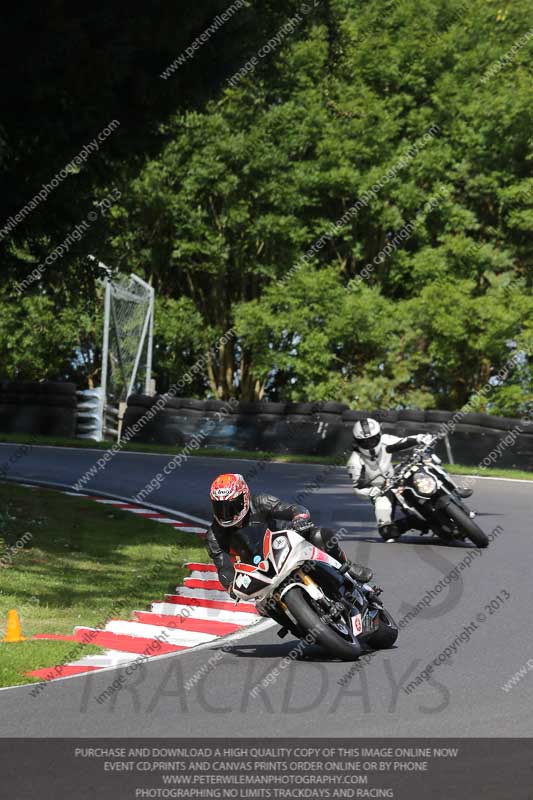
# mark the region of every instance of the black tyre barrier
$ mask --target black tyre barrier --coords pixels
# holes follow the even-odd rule
[[[11,433],[12,422],[14,416],[13,405],[4,403],[2,399],[0,399],[0,431],[4,433]]]
[[[177,410],[182,408],[182,402],[180,398],[162,396],[162,401],[163,399],[165,404],[163,409],[168,409]]]
[[[369,416],[378,421],[382,422],[397,423],[399,416],[399,412],[395,410],[378,410],[373,412],[369,412]]]
[[[205,410],[202,410],[190,408],[183,408],[178,411],[183,417],[188,417],[205,418],[206,414]]]
[[[260,402],[251,402],[241,401],[235,406],[234,413],[238,415],[256,415],[266,411],[264,403]]]
[[[165,407],[134,436],[134,440],[181,446],[195,436],[202,446],[238,450],[265,450],[273,452],[340,457],[351,452],[352,426],[356,420],[370,416],[379,420],[384,432],[405,437],[424,432],[442,435],[436,453],[447,462],[450,456],[443,437],[445,433],[455,462],[467,465],[478,465],[499,448],[495,462],[500,467],[533,469],[533,425],[524,420],[505,419],[505,428],[501,418],[491,418],[484,415],[458,416],[457,412],[402,410],[353,411],[344,409],[342,414],[326,411],[326,405],[317,403],[244,403],[232,405],[216,400],[189,402],[191,407],[183,407],[181,398],[176,398],[177,408]],[[137,405],[139,396],[131,396],[124,424],[135,424],[145,412],[147,404]],[[469,419],[479,421],[484,425],[464,424]],[[340,403],[327,408],[345,408]],[[448,425],[453,417],[458,421],[455,425]],[[511,442],[504,440],[513,431]],[[222,409],[227,411],[223,418],[219,416]],[[492,427],[497,419],[500,429]],[[0,420],[4,411],[0,405]],[[519,424],[527,433],[519,431]]]
[[[76,395],[66,394],[47,394],[42,396],[24,393],[17,395],[6,395],[5,397],[9,398],[8,402],[18,405],[39,406],[48,406],[70,408],[77,408],[77,399]]]
[[[152,426],[154,427],[144,429],[140,434],[135,437],[135,441],[150,444],[160,444],[181,447],[185,445],[186,440],[182,431],[178,429],[174,430],[172,428],[164,426]]]
[[[50,382],[36,382],[0,380],[0,395],[10,394],[19,395],[43,396],[48,395],[61,395],[76,396],[76,384],[72,383]]]
[[[426,421],[430,422],[439,423],[445,423],[451,420],[456,412],[431,410],[427,410],[426,413]]]
[[[146,409],[136,408],[128,408],[124,416],[122,423],[122,430],[123,432],[129,427],[136,424],[141,420]]]
[[[342,412],[342,422],[352,422],[352,424],[362,419],[371,418],[383,423],[384,422],[389,422],[394,423],[398,421],[399,413],[397,410],[374,410],[370,411],[362,410],[350,410]]]
[[[473,436],[480,436],[485,434],[489,435],[494,434],[498,434],[503,435],[504,431],[499,431],[492,429],[485,428],[479,425],[469,424],[462,424],[456,427],[453,433],[459,432]]]
[[[185,414],[185,410],[173,409],[166,408],[159,410],[155,409],[151,420],[147,416],[148,408],[135,406],[133,407],[128,407],[124,416],[123,425],[139,423],[143,419],[143,426],[157,426],[187,425],[189,420],[196,417],[198,415],[203,416],[201,412],[190,409]]]
[[[423,433],[430,433],[434,435],[440,434],[444,435],[445,430],[442,423],[434,422],[428,422],[426,421],[423,425]],[[420,425],[417,423],[412,423],[413,427],[416,431],[416,432],[420,432]]]
[[[205,411],[205,400],[200,400],[193,398],[180,398],[180,407],[185,409],[189,409],[197,411]]]
[[[36,391],[37,383],[33,383],[25,381],[14,381],[2,380],[1,392],[5,393],[7,392],[16,394],[32,392]]]
[[[330,413],[323,411],[319,411],[313,416],[316,420],[324,423],[328,423],[336,425],[342,424],[342,418],[340,414],[334,413]]]
[[[487,415],[477,415],[483,418],[482,422],[478,423],[487,428],[507,431],[512,430],[518,427],[523,428],[525,433],[527,429],[533,430],[533,424],[526,420],[522,420],[514,418],[509,418]]]
[[[160,398],[157,396],[153,397],[144,395],[133,394],[128,397],[128,407],[151,408],[154,404]]]
[[[283,424],[287,424],[287,418],[283,415],[279,415],[268,413],[260,413],[255,416],[254,421],[259,424],[272,423],[280,423],[280,420]]]
[[[0,429],[6,433],[11,433],[41,435],[71,438],[75,437],[77,412],[75,408],[32,405],[8,406],[0,406]]]
[[[299,402],[295,403],[287,403],[287,415],[310,415],[316,413],[320,408],[320,404],[316,403],[304,402]]]
[[[74,438],[76,431],[77,406],[76,387],[74,383],[13,381],[1,380],[0,385],[0,431],[7,433],[41,435]]]
[[[362,411],[354,410],[351,410],[343,412],[342,419],[343,422],[351,422],[352,426],[355,422],[360,420],[371,416],[371,412]]]
[[[67,382],[63,383],[57,382],[44,382],[37,384],[39,394],[64,395],[75,395],[77,387],[76,384]]]
[[[403,409],[398,411],[398,417],[400,421],[406,420],[407,421],[420,422],[424,422],[426,419],[426,412],[417,410],[407,409]]]
[[[341,415],[350,408],[345,404],[339,402],[333,401],[325,401],[322,406],[319,413],[327,413]]]
[[[247,415],[264,414],[282,416],[286,415],[287,403],[267,402],[264,401],[254,402],[241,401],[233,407],[233,413],[240,415]]]
[[[482,427],[484,426],[485,415],[478,413],[472,413],[466,413],[460,417],[460,423],[463,425],[470,425]],[[497,425],[498,429],[502,429],[501,425]]]
[[[494,466],[505,469],[518,469],[533,470],[533,441],[530,445],[527,440],[532,438],[519,436],[512,446],[505,446],[505,440],[509,432],[486,431],[474,435],[470,432],[459,430],[454,433],[452,440],[452,446],[455,462],[463,464],[475,464],[487,468]]]
[[[216,412],[220,411],[228,405],[225,401],[213,399],[205,400],[205,405],[206,411],[212,412]]]

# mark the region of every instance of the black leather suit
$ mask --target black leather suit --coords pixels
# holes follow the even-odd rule
[[[272,530],[282,530],[286,525],[278,525],[277,521],[289,522],[297,518],[310,518],[309,510],[300,505],[287,503],[274,496],[267,494],[259,494],[251,498],[249,511],[246,517],[238,527],[222,527],[214,519],[207,533],[206,542],[209,553],[217,569],[220,583],[226,588],[233,582],[234,568],[230,551],[234,551],[244,561],[249,562],[258,549],[250,548],[249,543],[255,539],[262,542],[261,538],[267,526]],[[346,557],[330,529],[313,526],[309,531],[299,532],[303,537],[342,563],[346,562]]]

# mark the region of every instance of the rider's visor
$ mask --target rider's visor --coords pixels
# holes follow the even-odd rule
[[[244,494],[240,494],[237,498],[229,500],[212,500],[212,507],[215,518],[224,522],[229,522],[236,518],[243,511],[245,502]]]
[[[369,450],[376,448],[379,444],[381,438],[381,434],[377,433],[375,436],[363,439],[358,439],[356,440],[358,447]]]

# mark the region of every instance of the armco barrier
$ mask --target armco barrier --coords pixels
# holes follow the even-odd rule
[[[194,438],[198,446],[239,450],[265,450],[273,452],[323,456],[340,456],[350,450],[354,421],[370,415],[381,422],[384,432],[405,436],[420,432],[447,433],[447,439],[440,440],[437,451],[443,459],[473,467],[489,459],[502,468],[533,470],[533,424],[529,421],[475,414],[460,414],[446,411],[392,410],[354,411],[339,403],[236,403],[220,420],[214,416],[226,406],[219,401],[188,398],[173,398],[131,437],[132,441],[159,443],[181,447]],[[129,399],[122,431],[140,420],[157,399],[133,394]]]
[[[75,383],[45,382],[39,383],[1,380],[0,385],[0,432],[41,435],[73,438],[76,432],[77,403]]]

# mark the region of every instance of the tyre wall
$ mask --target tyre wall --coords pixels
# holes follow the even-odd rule
[[[0,381],[0,431],[4,433],[19,434],[30,434],[73,438],[76,433],[77,407],[76,385],[72,383],[46,382],[41,383],[10,381]]]
[[[470,466],[494,463],[503,468],[533,470],[533,425],[530,421],[485,415],[443,411],[393,410],[353,411],[343,404],[335,402],[315,403],[224,403],[220,401],[183,398],[148,397],[143,395],[131,395],[122,427],[128,439],[141,442],[166,444],[178,447],[205,447],[241,450],[260,450],[297,455],[338,456],[342,459],[351,446],[351,431],[355,421],[370,415],[380,421],[385,432],[403,436],[424,432],[443,435],[436,452],[445,460]],[[152,408],[152,418],[145,418]],[[162,408],[157,410],[158,400]]]

